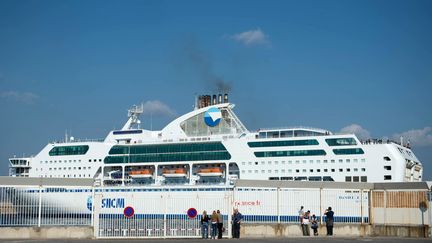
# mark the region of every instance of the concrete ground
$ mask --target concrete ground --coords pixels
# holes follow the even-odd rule
[[[222,243],[311,243],[309,242],[318,243],[413,243],[432,242],[432,239],[408,238],[384,238],[380,237],[364,238],[329,237],[303,237],[299,238],[269,238],[255,239],[251,238],[233,239],[222,239]],[[204,242],[212,242],[215,240],[189,239],[119,239],[115,239],[81,240],[59,240],[0,240],[0,243],[40,243],[44,242],[53,243],[100,243],[104,242],[111,243],[136,243],[140,242],[151,243],[199,243]]]

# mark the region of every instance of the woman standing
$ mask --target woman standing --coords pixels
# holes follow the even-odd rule
[[[204,209],[201,219],[201,228],[202,238],[204,239],[208,239],[209,222],[210,219],[205,210]]]
[[[211,237],[212,239],[216,239],[217,232],[218,220],[218,216],[216,212],[217,211],[213,211],[212,215],[211,216]]]

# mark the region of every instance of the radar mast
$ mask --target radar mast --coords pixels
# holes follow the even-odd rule
[[[143,112],[144,108],[143,104],[140,105],[133,105],[128,111],[128,118],[129,118],[125,125],[123,126],[122,130],[139,129],[140,129],[141,120],[140,122],[139,117]]]

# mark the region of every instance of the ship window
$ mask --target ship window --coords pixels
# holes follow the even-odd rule
[[[341,155],[358,154],[364,154],[364,151],[360,148],[352,148],[350,149],[333,149],[333,152],[337,155]]]
[[[288,173],[292,173],[292,169],[288,169]]]
[[[304,169],[301,171],[305,173],[305,172],[308,170]]]
[[[313,172],[313,169],[310,169],[310,172]]]
[[[391,170],[391,166],[384,166],[384,169],[387,170]]]
[[[350,159],[346,159],[346,163],[350,163]]]
[[[49,151],[49,155],[51,156],[55,156],[74,155],[81,155],[86,154],[89,148],[89,146],[87,145],[81,145],[79,146],[57,146],[53,148]]]
[[[306,162],[306,160],[301,161],[305,164]]]
[[[285,170],[283,169],[282,168],[281,173],[285,173]]]
[[[312,139],[310,140],[296,140],[276,141],[270,141],[252,142],[248,142],[248,146],[251,147],[269,147],[288,146],[300,146],[317,145],[319,144],[317,140],[316,139]]]
[[[354,176],[353,178],[353,182],[359,182],[359,176]]]
[[[97,159],[94,159],[94,162],[97,162]]]
[[[361,176],[361,182],[367,182],[367,176]]]
[[[350,176],[346,176],[345,179],[346,182],[351,182],[351,177]]]
[[[308,161],[311,163],[313,163],[313,160]]]
[[[248,170],[248,173],[252,173],[252,170]]]
[[[331,160],[331,163],[335,163],[335,160]]]
[[[323,160],[323,163],[328,163],[328,160]]]
[[[268,161],[268,164],[271,165],[271,161]]]
[[[354,168],[354,172],[358,172],[358,168]]]
[[[343,159],[339,159],[339,163],[343,163]]]
[[[292,161],[288,161],[289,164],[292,164]]]
[[[255,165],[258,165],[260,163],[256,162],[255,161]]]
[[[252,165],[252,162],[248,162],[249,165]]]
[[[361,168],[361,171],[364,172],[367,170],[365,168]]]
[[[350,168],[346,168],[346,171],[349,172],[350,172]]]
[[[269,170],[268,169],[268,173],[271,173],[273,171]]]
[[[341,168],[339,168],[339,172],[343,172],[343,169]]]
[[[279,180],[279,177],[269,177],[269,180]]]
[[[256,173],[258,173],[258,170],[253,171]]]
[[[261,173],[265,173],[265,170],[261,170]]]
[[[274,157],[293,156],[309,156],[326,155],[326,152],[323,150],[295,150],[291,151],[274,151],[258,152],[254,152],[255,156],[258,157]]]
[[[384,158],[385,161],[391,161],[390,157],[386,156]]]
[[[331,169],[331,172],[335,172],[335,169]]]
[[[361,162],[365,162],[365,159],[361,159]]]
[[[265,163],[265,161],[261,161],[261,164],[264,165]]]
[[[273,162],[276,164],[274,165],[278,165],[278,161]]]
[[[89,162],[91,162],[91,159],[89,159]]]
[[[296,160],[295,163],[298,164],[301,162],[298,160]]]
[[[340,146],[353,145],[357,145],[357,144],[354,138],[335,138],[333,139],[325,139],[326,143],[330,146]]]
[[[296,173],[299,173],[301,171],[298,169],[296,169]]]
[[[320,160],[318,160],[315,162],[319,164],[320,162]]]
[[[277,173],[280,171],[276,170],[273,172]]]
[[[328,169],[324,169],[324,172],[328,172]]]
[[[242,170],[242,173],[245,173],[245,170]]]
[[[392,176],[390,175],[384,175],[384,180],[391,180],[392,178]]]
[[[317,168],[317,172],[320,172],[322,170],[318,169]]]
[[[242,165],[246,165],[246,162],[242,162]]]
[[[293,178],[294,177],[281,177],[281,180],[291,180],[292,182]]]

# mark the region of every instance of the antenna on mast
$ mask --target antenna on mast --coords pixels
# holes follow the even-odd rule
[[[132,129],[135,127],[139,129],[141,121],[140,122],[139,117],[143,112],[144,107],[142,103],[141,105],[137,106],[138,105],[133,105],[131,109],[128,110],[128,116],[129,118],[127,122],[123,127],[122,130],[127,130]]]

